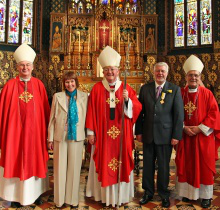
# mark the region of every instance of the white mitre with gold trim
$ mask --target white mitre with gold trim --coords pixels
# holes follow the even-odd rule
[[[121,58],[120,54],[117,52],[112,48],[108,46],[106,46],[102,52],[100,54],[98,58],[98,60],[102,68],[106,67],[107,66],[113,66],[118,67],[120,66],[120,62]]]
[[[13,55],[17,63],[18,63],[22,61],[28,61],[32,63],[33,63],[36,56],[36,53],[35,52],[30,46],[25,43],[23,43],[23,44],[19,46],[16,50]]]
[[[186,74],[190,71],[192,70],[196,70],[201,73],[204,67],[204,66],[202,62],[199,58],[194,55],[191,55],[185,62],[183,66],[183,68]]]

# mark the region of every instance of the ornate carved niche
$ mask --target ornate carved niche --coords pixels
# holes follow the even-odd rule
[[[55,14],[51,14],[50,25],[50,52],[53,53],[64,53],[66,48],[65,45],[65,32],[66,18],[65,14],[59,13],[60,14],[53,13]]]
[[[105,5],[100,5],[97,9],[96,15],[95,18],[95,32],[96,36],[95,45],[95,50],[98,51],[103,49],[108,45],[112,47],[113,47],[114,43],[114,12],[113,10],[114,8],[109,7]]]
[[[117,20],[117,32],[118,36],[117,44],[117,48],[120,53],[122,57],[121,65],[121,69],[124,70],[126,67],[126,55],[128,47],[128,45],[130,46],[129,55],[129,62],[127,68],[132,72],[127,76],[132,76],[134,75],[134,71],[139,70],[141,69],[143,64],[143,60],[141,56],[141,51],[140,47],[141,41],[140,43],[141,37],[140,36],[141,20],[140,16],[129,17],[118,16],[116,22]]]
[[[143,17],[144,21],[144,53],[147,54],[156,54],[157,52],[157,33],[158,19],[158,15],[147,15]]]
[[[64,66],[65,69],[78,70],[78,75],[81,76],[82,74],[81,70],[91,69],[91,50],[92,52],[91,46],[93,45],[92,32],[92,25],[93,19],[92,15],[70,15],[68,19],[68,27],[67,39],[69,42],[67,53],[64,59],[65,59]]]

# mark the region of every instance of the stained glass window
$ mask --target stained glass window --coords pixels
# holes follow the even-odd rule
[[[83,3],[81,2],[79,2],[78,8],[78,12],[79,14],[83,13]]]
[[[92,5],[89,3],[87,3],[86,6],[86,12],[89,13],[92,11]]]
[[[139,11],[139,2],[141,1],[135,0],[70,0],[68,6],[70,14],[71,13],[79,14],[88,13],[93,14],[96,9],[100,4],[103,5],[107,5],[108,7],[112,7],[116,10],[116,14],[123,14],[128,15],[137,14]]]
[[[201,29],[201,44],[203,45],[208,44],[212,44],[212,19],[211,0],[201,0],[200,3],[200,9]]]
[[[188,0],[187,3],[187,46],[197,46],[198,44],[198,29],[197,10],[197,0]]]
[[[33,0],[25,0],[23,4],[23,13],[22,30],[22,43],[27,42],[25,43],[31,44],[32,42],[32,37],[33,21]]]
[[[5,0],[1,0],[0,3],[0,42],[4,42],[5,40],[5,25],[6,9],[6,4]]]
[[[19,23],[20,5],[20,1],[18,0],[10,0],[9,3],[9,20],[8,37],[8,43],[18,43],[19,41]]]
[[[118,10],[116,11],[120,14],[124,13],[123,12],[123,5],[121,4],[119,4],[116,9]]]
[[[190,47],[197,46],[208,45],[212,44],[212,9],[211,11],[212,5],[212,0],[174,0],[174,6],[173,10],[174,18],[174,47]]]
[[[183,0],[176,0],[174,10],[174,16],[175,28],[174,32],[175,42],[175,47],[183,47],[184,45],[184,4]]]
[[[31,45],[33,42],[33,30],[34,4],[34,0],[0,0],[0,43],[13,44],[20,44],[25,42],[26,43]]]
[[[80,14],[87,13],[92,13],[93,9],[93,5],[97,4],[95,0],[71,0],[69,6],[70,6],[69,9],[70,13],[75,13],[76,15],[76,13]]]
[[[128,2],[126,5],[126,14],[130,14],[131,12],[130,4]]]
[[[107,5],[109,2],[109,0],[102,0],[102,2],[100,2],[104,5]]]
[[[136,13],[137,11],[137,5],[133,5],[132,10],[133,13]]]

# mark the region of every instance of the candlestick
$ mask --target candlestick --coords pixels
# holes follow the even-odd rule
[[[69,51],[68,51],[70,54],[71,48],[71,31],[70,33],[69,37],[70,35],[69,40],[69,49],[68,47]]]
[[[138,29],[137,32],[137,53],[139,53],[139,38]]]
[[[71,55],[69,51],[67,59],[67,69],[70,69],[71,67]]]
[[[79,54],[80,52],[80,30],[79,32]]]
[[[88,60],[87,69],[90,69],[90,27],[88,30]]]
[[[88,54],[90,51],[90,34],[89,31],[91,30],[88,30]]]

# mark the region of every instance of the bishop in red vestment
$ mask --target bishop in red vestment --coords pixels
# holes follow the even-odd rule
[[[0,147],[1,151],[0,164],[0,196],[6,200],[11,201],[15,201],[23,205],[31,204],[44,192],[48,189],[47,182],[47,163],[48,159],[47,144],[47,129],[50,110],[47,96],[45,88],[41,81],[31,76],[33,68],[33,62],[36,55],[32,48],[25,44],[23,44],[15,51],[14,56],[17,62],[17,68],[19,72],[19,76],[8,81],[3,88],[0,97]]]
[[[141,105],[138,100],[135,92],[128,84],[125,91],[123,87],[124,85],[118,78],[119,71],[118,68],[120,61],[120,55],[116,51],[109,47],[106,47],[99,56],[99,61],[103,69],[104,78],[102,82],[98,82],[93,88],[90,94],[89,98],[86,121],[86,125],[89,142],[93,145],[91,158],[89,175],[86,194],[89,197],[94,196],[96,201],[101,201],[107,205],[115,206],[118,201],[118,172],[120,163],[121,161],[120,185],[122,182],[121,197],[119,203],[129,202],[129,198],[133,196],[133,173],[134,163],[132,155],[132,150],[134,149],[133,126],[141,110]],[[122,131],[122,109],[125,109],[124,124],[124,128]],[[122,137],[122,156],[121,160],[119,159],[120,147],[120,141]],[[124,105],[123,100],[125,100],[125,108]]]
[[[217,128],[218,123],[218,115],[219,111],[217,103],[211,91],[204,87],[199,86],[200,75],[203,68],[203,63],[195,56],[193,55],[188,58],[183,67],[186,72],[186,78],[188,86],[182,89],[182,95],[184,103],[185,116],[184,121],[184,127],[183,138],[178,145],[176,158],[178,182],[177,184],[178,194],[183,197],[183,201],[196,200],[200,197],[202,199],[201,206],[204,208],[208,208],[211,204],[211,200],[213,193],[214,176],[216,172],[215,167],[215,156],[216,152],[214,132]]]

